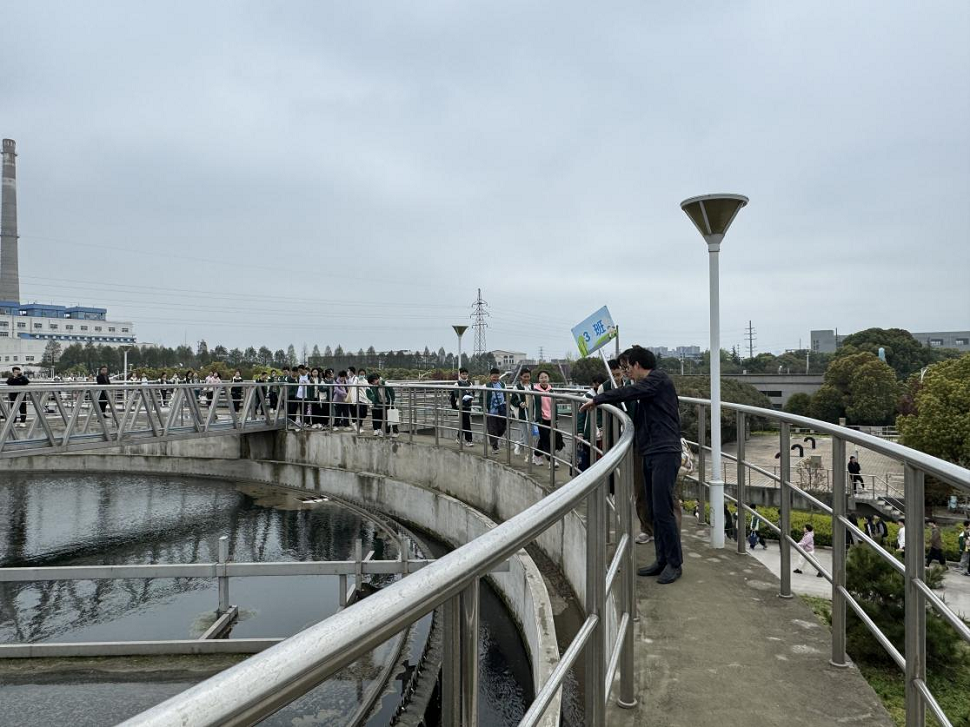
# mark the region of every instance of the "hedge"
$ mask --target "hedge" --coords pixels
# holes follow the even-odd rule
[[[817,511],[791,510],[791,537],[798,541],[802,537],[804,524],[811,524],[814,529],[814,541],[816,546],[832,546],[832,535],[831,520],[828,514]],[[959,561],[958,538],[963,525],[941,526],[945,558],[949,561]],[[758,506],[758,511],[762,517],[778,526],[780,519],[778,508]],[[886,520],[889,533],[888,544],[895,544],[899,527],[896,523]],[[761,533],[769,540],[778,540],[778,534],[766,526],[762,526]],[[689,500],[684,502],[684,509],[691,513],[696,506],[696,501]],[[736,507],[729,504],[729,510],[736,515]],[[750,523],[751,514],[746,512],[746,522]],[[927,528],[926,534],[927,550],[928,548],[929,536]],[[709,519],[709,502],[705,507]]]

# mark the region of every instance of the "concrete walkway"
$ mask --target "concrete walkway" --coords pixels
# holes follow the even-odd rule
[[[956,563],[950,563],[948,570],[944,575],[944,586],[936,592],[952,610],[965,619],[970,618],[970,577],[964,576],[956,568]],[[831,586],[825,578],[816,578],[813,567],[807,566],[805,574],[792,574],[792,589],[795,593],[822,597],[831,599]],[[751,555],[766,567],[776,578],[780,578],[780,551],[777,541],[767,541],[767,550],[758,545],[755,551],[748,551]],[[817,558],[823,567],[831,572],[832,548],[820,548],[816,550]],[[729,541],[729,547],[736,550],[736,543]],[[797,561],[797,554],[793,554],[793,568]]]
[[[688,519],[684,523],[683,542],[685,554],[684,576],[673,585],[658,586],[653,578],[638,578],[638,598],[641,610],[636,639],[637,687],[638,707],[629,711],[610,705],[609,725],[664,727],[747,727],[752,724],[785,726],[854,725],[869,727],[892,727],[893,723],[873,690],[855,668],[837,668],[830,665],[830,632],[801,600],[778,598],[778,579],[758,559],[728,550],[714,551],[708,545],[707,529]],[[653,559],[652,544],[636,546],[640,564]]]

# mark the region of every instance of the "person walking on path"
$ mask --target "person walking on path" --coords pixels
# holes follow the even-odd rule
[[[805,552],[811,554],[815,552],[814,543],[814,527],[810,524],[803,525],[803,535],[798,544]],[[802,574],[803,570],[810,561],[800,552],[797,566],[793,571],[797,574]],[[816,569],[816,577],[823,577],[822,573]]]
[[[900,518],[898,522],[899,525],[897,533],[897,550],[901,553],[905,552],[905,518]]]
[[[27,386],[30,382],[28,378],[22,373],[22,369],[17,365],[12,368],[11,376],[7,378],[6,383],[9,386]],[[19,412],[20,422],[18,426],[22,428],[26,428],[27,409],[27,398],[25,393],[19,407]],[[8,398],[11,403],[11,408],[10,415],[12,420],[16,420],[17,414],[13,411],[13,407],[19,392],[13,391],[8,394]]]
[[[927,524],[930,529],[930,540],[928,552],[926,556],[926,565],[927,567],[935,560],[939,562],[941,566],[946,567],[946,561],[943,552],[942,534],[936,521],[932,518],[927,520]]]
[[[459,375],[455,385],[455,389],[450,393],[450,400],[451,408],[459,410],[459,428],[456,439],[461,447],[464,437],[464,446],[472,447],[471,406],[474,398],[469,388],[472,384],[469,379],[469,374],[467,369],[463,367],[459,369]]]
[[[556,403],[552,396],[540,394],[550,393],[552,389],[549,373],[543,369],[537,373],[538,384],[534,385],[533,390],[540,393],[534,400],[534,407],[533,420],[539,425],[539,436],[538,451],[533,459],[533,465],[540,466],[544,464],[543,456],[549,458],[549,468],[558,468],[559,464],[555,459],[555,454],[564,447],[564,440],[561,432],[557,430],[553,432],[552,417],[556,407]]]
[[[490,372],[489,381],[486,385],[487,391],[484,392],[483,407],[487,422],[486,426],[492,453],[497,454],[499,450],[499,443],[506,430],[507,404],[505,385],[500,379],[500,372],[498,368],[492,368]]]
[[[861,475],[861,466],[855,456],[850,456],[847,468],[851,478],[853,492],[857,490],[857,485],[865,490],[864,481]]]
[[[964,575],[970,575],[970,520],[964,520],[962,529],[958,537],[958,550],[961,555],[958,570],[962,571]]]
[[[243,387],[239,385],[244,381],[240,371],[237,368],[230,381],[235,385],[230,388],[230,396],[234,412],[239,412],[241,408],[243,397]]]
[[[637,401],[634,423],[637,450],[643,461],[645,494],[652,507],[653,528],[656,559],[654,563],[638,570],[640,576],[659,576],[657,584],[671,584],[682,576],[683,557],[681,542],[675,514],[677,504],[676,483],[682,452],[678,398],[673,382],[665,372],[656,368],[656,358],[652,352],[639,346],[634,346],[623,353],[629,365],[628,374],[633,383],[601,393],[582,406],[581,410],[588,411],[600,405]]]
[[[757,504],[751,503],[751,509],[755,511],[751,517],[748,539],[749,546],[753,549],[759,544],[767,551],[766,539],[764,535],[761,531],[763,520],[761,516],[757,511]]]
[[[100,385],[110,385],[111,383],[107,366],[100,366],[96,379],[96,383]],[[101,390],[98,399],[98,404],[102,414],[105,413],[109,403],[109,396],[107,390]]]
[[[532,426],[530,420],[531,400],[524,392],[531,389],[531,370],[527,368],[522,368],[519,374],[519,379],[513,389],[510,399],[511,410],[514,416],[512,425],[514,432],[514,455],[520,455],[524,447],[525,450],[526,463],[531,455],[533,445],[531,431]]]

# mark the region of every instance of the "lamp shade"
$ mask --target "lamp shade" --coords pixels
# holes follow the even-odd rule
[[[461,337],[466,330],[468,329],[468,325],[453,325],[452,327],[458,336]]]
[[[703,237],[710,242],[720,239],[727,231],[739,210],[749,202],[748,198],[742,195],[730,194],[712,194],[690,198],[681,202],[681,207],[695,225]]]

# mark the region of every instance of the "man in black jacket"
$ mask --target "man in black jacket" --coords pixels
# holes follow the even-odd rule
[[[15,366],[12,369],[12,375],[6,381],[7,386],[25,386],[30,383],[26,376],[22,373],[21,367]],[[25,398],[21,401],[19,409],[20,419],[20,427],[26,427],[27,409],[26,395]],[[18,396],[18,392],[12,392],[7,396],[12,406]],[[16,415],[12,410],[11,405],[11,417],[16,420]]]
[[[583,412],[601,404],[616,404],[629,401],[637,401],[634,419],[637,452],[642,456],[646,497],[652,506],[652,512],[656,561],[651,565],[638,569],[640,576],[659,576],[657,583],[662,584],[672,583],[681,576],[683,560],[680,535],[674,513],[676,506],[676,478],[681,462],[681,439],[678,397],[672,382],[665,372],[656,369],[656,359],[652,352],[639,346],[633,346],[620,357],[628,362],[628,376],[635,383],[599,394],[581,408]]]
[[[96,379],[96,383],[100,385],[110,385],[111,382],[107,366],[100,366]],[[109,396],[107,390],[101,390],[99,396],[98,402],[101,412],[104,414],[109,404]]]

